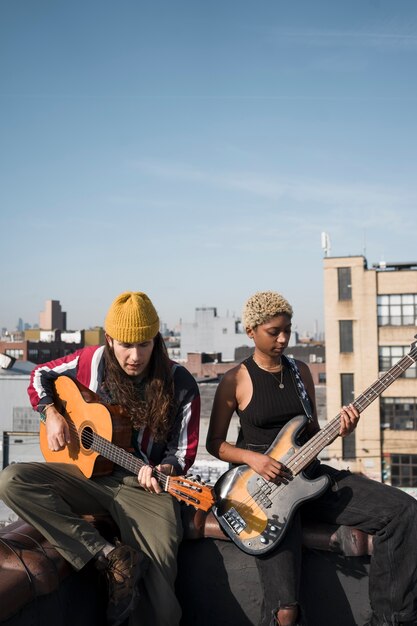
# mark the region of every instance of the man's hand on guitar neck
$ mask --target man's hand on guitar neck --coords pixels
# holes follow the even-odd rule
[[[53,405],[47,408],[45,412],[46,421],[45,423],[47,436],[48,448],[52,451],[59,451],[64,449],[70,442],[70,433],[68,424],[64,417],[56,409]]]
[[[145,465],[140,468],[138,476],[138,481],[141,487],[147,491],[154,493],[159,493],[163,492],[157,479],[153,474],[154,470],[156,470],[163,474],[168,475],[166,476],[174,475],[174,469],[172,465],[168,464],[159,465],[154,468],[148,465]]]

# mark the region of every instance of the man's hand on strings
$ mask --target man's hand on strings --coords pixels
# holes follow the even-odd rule
[[[46,412],[46,423],[45,421],[48,447],[51,451],[59,451],[64,449],[70,442],[70,432],[68,424],[64,417],[60,414],[54,406],[49,406]]]

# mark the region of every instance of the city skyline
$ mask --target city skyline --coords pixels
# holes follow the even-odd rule
[[[39,320],[35,322],[31,322],[20,317],[19,317],[16,324],[12,327],[8,327],[0,325],[0,329],[5,331],[10,334],[14,332],[23,332],[24,330],[35,329],[40,329]],[[311,328],[300,329],[294,325],[292,330],[304,333],[308,336],[318,336],[320,333],[317,324],[312,324]],[[223,315],[216,306],[208,307],[216,310],[217,318],[229,317],[241,320],[242,315],[237,313],[228,311]],[[74,331],[85,330],[92,328],[104,327],[104,320],[103,322],[87,326],[73,327],[67,326],[66,331],[70,332]],[[167,331],[172,331],[179,330],[180,322],[191,323],[195,320],[180,320],[177,325],[172,326],[168,325],[163,319],[160,319],[161,325],[166,327]],[[53,329],[44,329],[48,331]],[[195,306],[195,310],[199,308]]]
[[[172,328],[181,320],[193,322],[195,307],[216,306],[220,315],[240,315],[245,300],[257,290],[281,291],[294,307],[294,325],[301,330],[323,330],[323,231],[330,235],[330,256],[365,256],[369,266],[381,262],[415,262],[417,185],[415,174],[417,143],[416,103],[417,99],[417,4],[411,0],[354,0],[349,3],[267,0],[259,6],[249,0],[233,3],[180,0],[159,4],[128,0],[121,5],[102,0],[64,2],[7,0],[0,5],[0,134],[0,196],[2,236],[0,327],[13,327],[19,318],[35,323],[46,299],[58,299],[68,314],[68,328],[101,326],[111,301],[124,290],[142,290],[152,298],[162,321]]]

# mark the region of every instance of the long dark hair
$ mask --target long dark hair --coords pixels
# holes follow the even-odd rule
[[[133,377],[128,376],[120,366],[114,354],[113,348],[106,343],[104,355],[105,359],[105,387],[114,403],[120,406],[131,420],[133,427],[137,429],[147,426],[156,440],[162,440],[167,435],[170,425],[170,418],[175,403],[174,398],[174,389],[171,363],[162,337],[159,332],[154,339],[154,344],[149,366],[148,376],[143,381],[139,382]]]

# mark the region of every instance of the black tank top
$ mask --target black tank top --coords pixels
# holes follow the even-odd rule
[[[242,410],[236,409],[241,425],[236,446],[242,448],[250,447],[257,450],[259,445],[265,449],[270,446],[284,425],[291,419],[297,415],[305,413],[288,365],[283,366],[283,389],[279,388],[281,373],[273,374],[262,369],[257,365],[252,356],[243,361],[251,378],[253,389],[252,397],[246,408]]]

